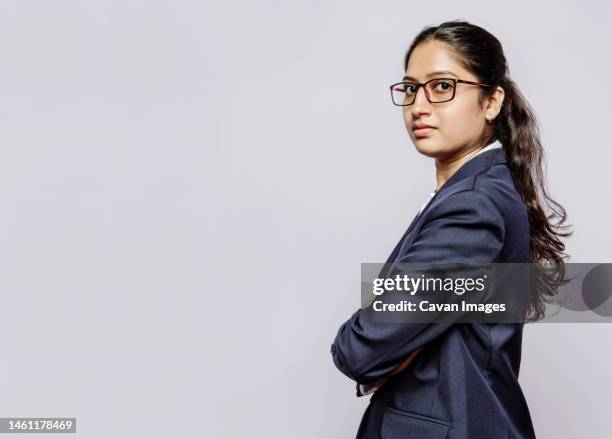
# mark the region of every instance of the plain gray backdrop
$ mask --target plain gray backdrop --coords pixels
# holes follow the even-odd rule
[[[502,40],[514,79],[537,113],[547,157],[549,193],[565,206],[576,234],[566,243],[571,262],[610,262],[610,104],[610,5],[604,1],[544,2],[439,1],[435,2],[297,1],[0,1],[0,107],[2,145],[0,165],[1,417],[77,417],[77,434],[56,436],[92,438],[353,438],[369,397],[356,398],[354,384],[334,367],[329,349],[338,328],[359,307],[360,262],[383,262],[436,183],[433,160],[418,154],[403,125],[400,108],[391,104],[388,85],[401,79],[403,57],[413,36],[424,26],[459,17],[484,27]],[[539,438],[610,438],[611,324],[541,324],[525,327],[521,380]]]

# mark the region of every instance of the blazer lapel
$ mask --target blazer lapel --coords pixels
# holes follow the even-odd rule
[[[416,223],[417,218],[421,215],[417,214],[414,218],[393,250],[387,260],[385,264],[386,265],[391,263],[396,259],[397,255],[398,252],[406,236],[411,232],[413,228]],[[387,272],[386,271],[385,268],[383,266],[383,271]],[[384,276],[378,276],[381,277],[386,277]]]

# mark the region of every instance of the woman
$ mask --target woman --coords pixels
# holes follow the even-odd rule
[[[567,215],[563,207],[550,198],[545,189],[542,167],[543,154],[535,116],[509,75],[501,43],[486,30],[463,21],[452,21],[425,29],[414,39],[405,57],[403,82],[391,86],[393,102],[401,107],[410,138],[420,153],[435,159],[437,186],[389,257],[387,264],[440,262],[479,263],[530,263],[550,261],[562,265],[567,256],[560,238],[570,236],[571,232],[561,233]],[[523,323],[372,325],[364,317],[365,309],[359,309],[338,331],[331,349],[335,365],[346,375],[357,382],[357,397],[374,391],[357,432],[357,439],[443,439],[487,439],[534,438],[535,434],[527,404],[518,381]],[[540,290],[529,297],[528,322],[543,318],[546,290]]]

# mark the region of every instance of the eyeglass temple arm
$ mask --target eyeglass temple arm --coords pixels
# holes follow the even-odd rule
[[[455,80],[460,83],[465,83],[470,84],[483,86],[488,87],[492,87],[492,85],[481,83],[472,81],[457,79]]]
[[[467,80],[457,79],[453,79],[457,82],[483,86],[488,87],[494,87],[491,85]],[[420,87],[425,87],[423,86],[427,83],[421,83],[409,82],[413,85]],[[393,85],[398,85],[402,83],[397,83],[399,84],[395,84]],[[401,91],[398,88],[397,91]]]

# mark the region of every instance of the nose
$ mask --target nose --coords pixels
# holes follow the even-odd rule
[[[430,110],[430,103],[427,98],[429,96],[427,91],[424,86],[419,86],[418,90],[417,88],[415,99],[413,103],[410,107],[412,113],[415,118],[425,110]],[[421,88],[424,92],[420,95]]]

